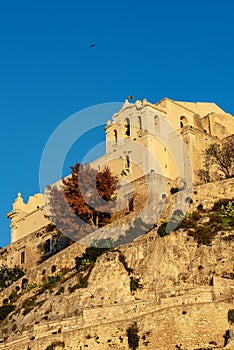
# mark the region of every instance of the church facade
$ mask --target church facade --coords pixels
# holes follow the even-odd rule
[[[221,145],[234,137],[234,119],[232,115],[224,111],[214,103],[192,102],[180,102],[165,98],[155,104],[150,103],[146,99],[132,103],[126,100],[121,110],[112,116],[112,120],[107,122],[105,129],[106,135],[106,154],[90,164],[99,171],[107,165],[116,176],[123,180],[133,183],[150,174],[157,174],[166,181],[165,191],[169,193],[169,189],[172,185],[185,187],[198,183],[197,170],[203,167],[204,159],[203,153],[206,148],[213,143],[217,143]],[[29,198],[28,203],[24,203],[20,193],[13,204],[13,210],[6,215],[11,221],[11,239],[12,243],[45,226],[51,221],[46,217],[43,205],[43,195],[37,194]]]
[[[192,183],[198,182],[197,174],[197,170],[203,167],[203,152],[210,144],[215,143],[221,144],[228,138],[234,136],[234,121],[233,116],[225,112],[214,103],[200,103],[179,102],[166,98],[153,105],[146,100],[130,103],[126,100],[121,110],[113,116],[112,121],[108,121],[106,128],[106,155],[94,161],[92,165],[98,169],[108,165],[114,174],[128,179],[132,181],[151,172],[159,173],[167,178],[174,180],[185,175],[186,166],[191,166]]]

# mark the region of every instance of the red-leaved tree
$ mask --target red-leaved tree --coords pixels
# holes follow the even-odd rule
[[[112,175],[110,169],[106,167],[104,170],[98,172],[88,165],[83,165],[78,163],[71,167],[72,172],[69,177],[62,179],[62,184],[59,186],[47,186],[47,195],[48,201],[47,206],[49,213],[49,218],[60,231],[76,240],[80,239],[96,229],[110,223],[111,219],[110,209],[111,203],[115,197],[116,191],[117,177]]]

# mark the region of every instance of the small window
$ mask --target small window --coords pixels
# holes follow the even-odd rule
[[[46,254],[51,252],[51,239],[47,239],[45,243],[45,252]]]
[[[138,116],[138,124],[140,131],[142,128],[142,120],[140,116]]]
[[[132,212],[134,208],[134,199],[133,196],[129,202],[129,212]]]
[[[116,145],[117,143],[117,130],[114,130],[114,135]]]
[[[126,157],[126,168],[128,168],[129,170],[130,166],[130,159],[128,155]]]
[[[25,251],[21,252],[21,264],[24,264],[25,262]]]
[[[126,118],[126,122],[125,120],[126,124],[125,125],[126,131],[127,132],[125,132],[127,136],[130,136],[130,122],[129,118]]]
[[[186,117],[185,116],[181,116],[180,119],[180,128],[181,128],[188,124],[188,121]]]

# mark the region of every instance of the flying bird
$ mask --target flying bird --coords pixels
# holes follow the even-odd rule
[[[95,47],[95,44],[91,44],[90,46],[91,48]]]

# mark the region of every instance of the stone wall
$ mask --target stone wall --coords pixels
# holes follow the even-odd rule
[[[170,218],[174,210],[181,209],[184,213],[188,212],[192,212],[196,210],[200,203],[203,207],[203,208],[208,210],[212,208],[215,202],[221,199],[227,198],[231,199],[234,198],[234,178],[233,178],[223,180],[204,184],[193,186],[193,188],[187,189],[183,191],[180,191],[168,197],[163,207],[161,218],[163,220]],[[192,198],[192,203],[188,205],[188,202],[185,201],[190,199],[188,198]]]
[[[119,249],[126,258],[127,265],[134,270],[134,276],[139,277],[144,288],[136,291],[134,297],[129,290],[129,277],[118,258],[119,251],[115,250],[108,255],[104,254],[97,260],[89,279],[89,289],[95,297],[89,301],[94,305],[89,307],[81,303],[84,307],[78,316],[67,319],[45,322],[38,325],[28,324],[21,333],[12,334],[12,338],[0,345],[0,349],[44,350],[54,341],[60,341],[65,343],[64,349],[70,350],[91,349],[128,349],[128,343],[126,333],[127,328],[136,321],[139,329],[140,343],[139,349],[157,350],[174,349],[177,344],[183,345],[186,349],[191,350],[209,346],[209,342],[217,341],[217,348],[222,348],[224,343],[223,335],[230,327],[227,318],[228,309],[233,309],[234,281],[220,278],[224,272],[233,272],[233,242],[226,243],[219,234],[214,240],[211,247],[205,246],[198,247],[185,232],[175,232],[162,239],[156,235],[156,229],[148,234]],[[65,268],[74,268],[76,256],[80,256],[84,251],[85,247],[76,243],[29,271],[26,276],[28,282],[40,284],[43,278],[52,274],[52,265],[56,266],[56,272]],[[231,179],[194,187],[192,195],[193,201],[189,208],[189,212],[195,210],[198,204],[203,204],[206,209],[210,209],[216,199],[233,197],[234,179]],[[176,201],[184,201],[188,193],[181,191],[169,198],[165,204],[164,213],[165,217],[170,215],[169,205],[175,206]],[[16,287],[22,285],[22,278],[1,293],[1,301],[9,296]],[[124,228],[122,221],[134,215],[134,211],[118,222],[124,232]],[[82,300],[77,291],[77,304]],[[123,289],[121,282],[123,278],[126,283]],[[4,339],[4,329],[2,329],[2,339]],[[114,299],[117,292],[119,299]],[[105,305],[108,301],[112,305]],[[59,345],[56,349],[63,349]]]
[[[23,279],[27,279],[28,284],[32,284],[36,283],[37,285],[41,284],[43,280],[49,276],[57,274],[60,270],[73,269],[75,266],[75,257],[80,256],[85,251],[85,247],[78,244],[79,243],[75,243],[70,246],[60,252],[59,252],[47,260],[38,265],[33,260],[33,264],[30,270],[21,278],[5,289],[1,293],[0,300],[0,304],[2,304],[3,300],[9,297],[13,291],[15,291],[17,285],[21,291],[22,283]],[[52,266],[56,266],[56,271],[52,273]]]
[[[52,240],[53,232],[48,232],[44,227],[44,229],[32,233],[27,235],[27,236],[20,239],[0,250],[0,265],[6,265],[9,267],[13,267],[17,265],[21,267],[26,271],[31,269],[36,266],[38,262],[44,253],[40,248],[40,245],[43,245],[47,239]],[[22,254],[24,254],[24,261],[22,261]]]
[[[0,345],[0,349],[17,350],[27,350],[28,346],[32,350],[45,350],[47,346],[57,341],[64,342],[65,347],[59,347],[55,349],[83,350],[87,348],[93,350],[99,349],[104,350],[111,348],[124,350],[128,349],[127,330],[135,321],[138,327],[139,343],[139,349],[157,350],[174,349],[179,344],[189,350],[193,350],[197,348],[208,346],[210,342],[216,342],[218,349],[222,349],[224,344],[224,340],[223,336],[230,327],[227,318],[228,310],[234,307],[234,305],[223,302],[211,303],[203,303],[166,307],[162,307],[158,310],[152,305],[151,310],[145,309],[144,314],[140,314],[136,309],[137,303],[135,303],[135,315],[130,314],[128,318],[119,319],[119,312],[125,313],[125,305],[110,309],[108,312],[112,315],[112,319],[105,319],[106,312],[104,307],[99,311],[104,313],[101,321],[100,318],[93,319],[95,310],[89,314],[60,321],[37,325],[33,327],[28,326],[17,338]]]

